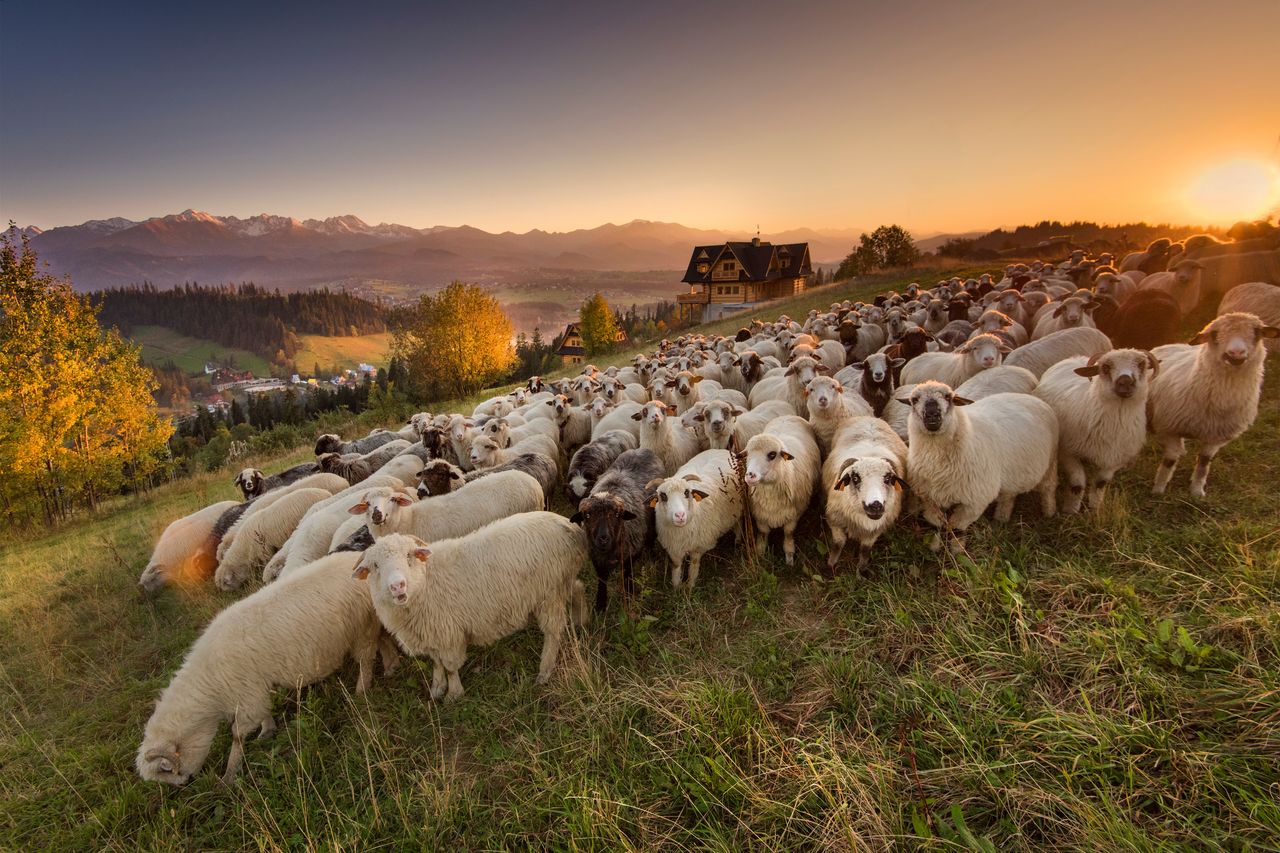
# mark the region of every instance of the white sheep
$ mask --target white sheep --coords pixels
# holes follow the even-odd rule
[[[1113,348],[1107,335],[1095,328],[1081,327],[1072,329],[1065,329],[1052,333],[1041,339],[1017,348],[1004,359],[1003,365],[1022,367],[1039,377],[1051,366],[1064,359],[1082,355],[1087,357],[1105,352]]]
[[[787,565],[794,565],[795,548],[794,533],[800,518],[808,507],[819,477],[821,456],[813,429],[808,422],[798,416],[789,415],[772,420],[762,432],[749,440],[739,456],[745,463],[745,478],[750,509],[757,528],[758,551],[763,552],[770,531],[782,527],[784,559]]]
[[[1035,322],[1031,337],[1033,341],[1041,340],[1055,332],[1071,328],[1095,328],[1096,326],[1089,314],[1098,307],[1099,302],[1086,302],[1082,297],[1071,296],[1059,302],[1045,307],[1042,315]]]
[[[687,584],[691,589],[696,583],[703,554],[714,547],[720,538],[731,529],[736,530],[743,507],[743,498],[729,450],[706,450],[694,457],[676,471],[674,475],[658,483],[650,483],[657,488],[649,504],[655,508],[655,528],[657,539],[671,561],[671,581],[674,588],[682,587],[682,566],[688,557]]]
[[[582,530],[562,516],[547,512],[532,512],[495,522],[463,538],[428,542],[416,537],[395,534],[379,539],[362,557],[355,576],[367,579],[379,619],[407,652],[432,658],[433,672],[430,694],[434,700],[456,701],[465,693],[459,675],[469,645],[487,645],[525,628],[532,614],[544,636],[537,683],[546,684],[554,672],[564,631],[568,628],[570,607],[576,622],[584,625],[588,618],[583,585],[576,576],[587,560],[587,544]]]
[[[334,534],[350,516],[349,507],[352,496],[338,501],[329,500],[313,506],[305,515],[289,539],[264,567],[263,582],[270,582],[322,557],[329,552]],[[361,483],[360,500],[369,500],[387,495],[403,486],[375,486],[366,488]],[[323,503],[322,509],[314,512]]]
[[[749,439],[763,431],[774,418],[795,414],[790,402],[779,400],[767,400],[748,411],[726,401],[716,400],[708,403],[696,417],[701,417],[703,432],[710,449],[728,449],[732,443],[735,450],[744,447]]]
[[[338,475],[329,473],[322,473],[309,476],[292,484],[272,490],[254,499],[236,521],[224,534],[217,547],[216,557],[217,562],[221,563],[240,533],[256,514],[266,511],[276,502],[299,489],[321,488],[328,493],[326,498],[349,488],[347,481]]]
[[[1039,398],[1024,394],[997,394],[976,402],[955,396],[951,388],[942,383],[928,381],[915,386],[908,399],[899,394],[899,401],[910,403],[912,410],[909,423],[908,483],[923,503],[925,520],[942,532],[961,534],[995,501],[995,521],[1008,522],[1017,495],[1033,490],[1039,490],[1043,515],[1050,517],[1056,512],[1058,421],[1051,407]],[[943,539],[935,535],[933,547],[940,547]]]
[[[349,654],[358,664],[357,694],[371,686],[375,654],[382,648],[384,668],[389,670],[397,660],[392,645],[379,642],[381,628],[366,586],[350,577],[360,555],[347,553],[328,556],[220,611],[195,642],[160,698],[148,722],[136,758],[136,770],[144,780],[182,785],[202,768],[222,720],[231,721],[232,741],[223,781],[232,782],[244,757],[244,740],[256,729],[265,737],[276,731],[271,712],[271,692],[277,688],[293,690],[325,678],[338,669]]]
[[[1252,313],[1269,326],[1280,327],[1280,286],[1261,282],[1254,282],[1235,286],[1222,297],[1217,313],[1219,315],[1236,312]],[[1280,339],[1268,338],[1264,340],[1265,348],[1270,352],[1280,352]]]
[[[1070,514],[1079,512],[1087,490],[1089,506],[1099,510],[1105,497],[1105,489],[1116,473],[1138,456],[1146,442],[1148,392],[1159,371],[1159,363],[1150,352],[1132,349],[1119,349],[1088,358],[1080,356],[1062,361],[1045,371],[1033,393],[1052,407],[1060,423],[1058,453],[1059,475],[1065,478],[1070,493],[1061,504],[1062,512]]]
[[[498,442],[488,436],[477,435],[472,441],[469,457],[472,469],[481,470],[502,465],[525,453],[538,453],[544,455],[560,468],[561,454],[558,446],[553,439],[541,434],[529,436],[510,447],[501,447]]]
[[[612,406],[603,398],[598,398],[589,405],[592,421],[591,440],[595,440],[609,430],[620,429],[630,432],[639,440],[640,424],[631,417],[641,410],[643,404],[631,401],[622,402]]]
[[[216,567],[216,553],[218,541],[214,539],[214,526],[225,511],[239,504],[235,501],[223,501],[211,505],[174,521],[167,526],[157,541],[149,560],[139,579],[139,585],[145,593],[152,594],[167,584],[189,585],[207,579]]]
[[[1244,432],[1256,420],[1265,358],[1264,340],[1280,337],[1280,328],[1265,325],[1257,316],[1239,311],[1218,316],[1192,339],[1192,344],[1169,344],[1151,350],[1160,363],[1162,373],[1151,389],[1148,410],[1151,430],[1163,450],[1163,460],[1154,480],[1153,493],[1163,494],[1185,449],[1184,438],[1200,443],[1199,457],[1191,481],[1190,493],[1195,498],[1203,497],[1211,463],[1218,450]]]
[[[816,376],[805,388],[807,403],[807,416],[813,432],[824,452],[830,449],[832,438],[841,425],[848,420],[857,417],[870,416],[874,414],[870,404],[854,389],[846,389],[836,378],[828,376]]]
[[[630,418],[640,424],[639,437],[639,448],[653,451],[662,462],[666,471],[673,472],[699,453],[700,441],[696,434],[684,428],[671,406],[656,400],[646,404]]]
[[[828,570],[834,573],[847,540],[854,539],[858,568],[868,564],[870,550],[881,535],[895,523],[902,509],[908,454],[906,443],[883,421],[874,417],[858,417],[844,423],[833,438],[831,451],[823,467],[821,477],[825,490],[826,505],[824,514],[832,535],[833,548],[828,555]]]
[[[535,478],[521,471],[507,470],[482,477],[454,492],[416,502],[414,492],[407,488],[393,491],[385,496],[362,499],[348,509],[352,515],[363,515],[374,540],[393,533],[411,534],[431,541],[465,535],[491,522],[517,514],[542,509],[544,502],[543,489]]]
[[[828,374],[828,368],[810,356],[801,356],[790,363],[785,369],[774,375],[767,375],[754,385],[748,397],[749,404],[753,409],[766,400],[779,399],[790,403],[794,414],[804,418],[808,412],[804,390],[808,383],[819,374]]]
[[[331,496],[329,492],[322,489],[303,489],[290,492],[274,502],[266,509],[251,516],[240,527],[239,533],[234,542],[221,558],[214,574],[215,586],[224,591],[237,589],[252,575],[259,571],[293,533],[308,508],[314,504]]]
[[[969,340],[952,352],[926,352],[910,360],[901,370],[900,385],[918,384],[928,380],[934,380],[954,387],[959,385],[979,372],[1000,365],[1003,356],[1011,351],[999,338],[989,334],[981,334]]]

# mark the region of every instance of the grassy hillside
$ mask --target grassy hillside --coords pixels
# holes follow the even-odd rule
[[[5,543],[0,559],[0,848],[77,849],[671,849],[882,849],[890,846],[1005,849],[1275,849],[1280,832],[1280,610],[1280,497],[1269,475],[1280,466],[1280,365],[1272,358],[1259,423],[1217,457],[1206,502],[1187,500],[1185,464],[1167,497],[1147,493],[1157,457],[1150,451],[1120,477],[1101,517],[1040,519],[1029,501],[1006,527],[977,526],[966,556],[938,561],[908,521],[878,550],[870,576],[821,580],[825,533],[813,519],[801,528],[799,566],[786,569],[773,552],[749,564],[728,541],[707,558],[696,590],[673,594],[656,558],[637,567],[644,591],[635,622],[613,610],[570,642],[550,686],[533,685],[540,641],[533,630],[472,654],[463,674],[467,697],[446,707],[425,698],[430,666],[410,660],[365,698],[353,697],[354,671],[278,699],[276,738],[249,744],[241,782],[229,790],[215,783],[230,742],[224,728],[203,773],[181,790],[143,784],[131,768],[150,705],[203,625],[234,597],[200,586],[141,600],[133,584],[165,522],[232,493],[227,473],[210,475],[118,503],[111,513],[43,536]],[[797,314],[834,297],[820,292],[771,310]]]
[[[251,370],[255,376],[270,376],[269,363],[256,353],[224,346],[212,341],[187,336],[162,326],[138,326],[133,329],[130,338],[142,347],[142,359],[144,363],[160,365],[171,361],[183,371],[190,374],[202,373],[206,362],[219,362],[228,356],[233,357],[238,368]]]
[[[391,334],[387,332],[362,336],[344,337],[334,337],[315,335],[300,335],[303,348],[294,358],[294,363],[301,372],[309,374],[317,362],[325,369],[332,367],[351,368],[362,362],[382,366],[386,365],[391,347]]]

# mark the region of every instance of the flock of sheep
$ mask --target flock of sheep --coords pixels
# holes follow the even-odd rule
[[[727,534],[755,536],[757,549],[778,529],[786,563],[795,561],[795,529],[807,512],[821,515],[831,533],[828,568],[833,573],[850,541],[859,565],[902,514],[917,513],[935,529],[933,548],[959,547],[966,530],[994,503],[994,521],[1008,521],[1018,495],[1035,491],[1044,516],[1102,506],[1111,478],[1135,459],[1153,433],[1164,453],[1153,491],[1166,490],[1188,438],[1199,445],[1190,494],[1203,497],[1212,457],[1256,418],[1266,349],[1280,334],[1280,286],[1248,284],[1226,294],[1219,315],[1188,343],[1170,343],[1177,326],[1151,320],[1162,311],[1181,319],[1202,305],[1179,261],[1112,263],[1079,254],[1061,265],[1013,265],[1003,273],[896,292],[741,330],[735,338],[691,334],[666,342],[626,367],[585,368],[575,377],[529,385],[481,403],[470,415],[419,413],[399,432],[377,431],[353,442],[321,435],[315,460],[271,476],[249,468],[235,478],[245,500],[215,504],[169,525],[140,580],[145,591],[207,579],[229,591],[260,574],[265,584],[216,616],[191,649],[149,718],[135,764],[142,778],[181,785],[202,767],[221,721],[231,721],[232,745],[223,779],[234,780],[248,735],[272,733],[271,692],[327,678],[351,655],[359,666],[357,692],[370,688],[377,657],[390,673],[401,651],[433,660],[432,699],[461,697],[460,673],[470,645],[492,643],[536,620],[544,638],[537,682],[551,677],[569,620],[584,625],[590,614],[579,573],[589,560],[597,573],[595,611],[606,610],[610,577],[616,570],[628,606],[634,593],[633,564],[654,542],[669,558],[672,587],[694,586],[703,556]],[[575,510],[571,518],[545,510],[562,491]]]

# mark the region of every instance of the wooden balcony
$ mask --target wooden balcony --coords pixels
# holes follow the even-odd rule
[[[685,293],[678,294],[676,298],[678,305],[707,305],[710,301],[710,295],[708,291],[702,290],[698,290]]]

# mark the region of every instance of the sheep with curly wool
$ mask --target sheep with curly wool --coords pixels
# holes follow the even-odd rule
[[[171,522],[160,535],[149,560],[139,579],[139,586],[145,594],[154,594],[167,584],[186,585],[199,582],[211,576],[216,566],[216,552],[221,536],[215,534],[215,527],[219,519],[230,509],[239,505],[236,501],[221,501]]]
[[[662,460],[665,472],[673,472],[699,453],[700,441],[696,434],[684,428],[671,406],[656,400],[645,404],[639,411],[632,415],[632,419],[640,424],[639,447],[653,451]]]
[[[1080,327],[1054,332],[1041,339],[1016,348],[1003,361],[1003,365],[1022,367],[1028,370],[1038,378],[1051,366],[1064,359],[1082,355],[1087,357],[1108,351],[1113,348],[1110,339],[1098,329],[1089,327]]]
[[[429,695],[435,700],[457,701],[465,693],[459,675],[470,645],[488,645],[525,628],[533,615],[544,637],[537,684],[549,682],[571,614],[580,626],[588,620],[583,584],[576,577],[588,555],[583,531],[563,516],[547,512],[531,512],[495,522],[462,538],[431,541],[399,533],[380,538],[362,557],[354,575],[367,581],[378,618],[406,652],[433,659],[433,675]]]
[[[1142,452],[1147,436],[1146,405],[1149,391],[1159,372],[1159,363],[1152,353],[1134,349],[1120,349],[1087,358],[1079,355],[1062,361],[1045,371],[1033,393],[1052,407],[1060,423],[1058,454],[1059,475],[1066,480],[1068,495],[1061,503],[1062,513],[1073,514],[1079,512],[1088,490],[1088,505],[1095,510],[1101,509],[1106,488],[1117,472],[1132,462]]]
[[[657,539],[671,561],[671,580],[673,588],[680,588],[685,582],[690,589],[696,584],[702,556],[714,547],[721,537],[731,530],[738,531],[738,522],[743,510],[743,496],[730,452],[726,450],[707,450],[692,458],[667,479],[647,485],[655,490],[649,504],[656,510],[654,522]],[[687,575],[682,571],[687,557]]]
[[[758,552],[764,552],[769,532],[780,527],[783,531],[783,549],[786,565],[794,565],[795,550],[794,533],[800,518],[808,507],[819,477],[821,456],[813,427],[804,419],[792,414],[772,420],[762,433],[750,439],[738,456],[745,464],[745,480],[749,505],[757,530]]]
[[[833,435],[843,423],[853,418],[875,414],[871,406],[857,391],[849,390],[832,376],[816,376],[805,388],[808,421],[816,438],[824,452],[829,450]]]
[[[910,404],[907,478],[911,488],[923,503],[925,520],[944,534],[957,536],[953,545],[992,502],[996,502],[995,521],[1008,522],[1017,496],[1035,489],[1040,493],[1042,513],[1049,518],[1056,512],[1058,420],[1052,408],[1042,400],[1027,394],[997,394],[975,402],[959,397],[944,383],[929,381],[917,385],[905,399],[900,393],[899,400]],[[941,547],[942,536],[934,536],[933,547]]]
[[[825,488],[825,518],[831,532],[833,545],[827,560],[828,571],[834,574],[846,544],[852,538],[859,570],[868,563],[870,550],[882,534],[894,525],[902,510],[908,452],[906,444],[884,421],[874,417],[859,417],[846,422],[834,436],[831,451],[822,468],[821,481]]]
[[[271,713],[271,692],[278,688],[295,690],[330,676],[350,655],[358,664],[357,694],[371,687],[375,657],[381,647],[384,669],[390,671],[398,657],[391,643],[380,642],[381,629],[367,586],[350,577],[359,556],[345,554],[325,557],[231,605],[218,613],[197,639],[162,694],[147,724],[136,758],[136,771],[145,780],[180,785],[190,780],[203,766],[222,720],[231,722],[232,741],[223,781],[233,782],[244,756],[244,740],[257,729],[265,738],[277,728]]]
[[[324,490],[307,488],[290,492],[272,503],[266,508],[243,519],[236,539],[222,556],[214,573],[214,583],[220,589],[226,591],[237,589],[252,575],[259,571],[293,533],[308,508],[319,501],[330,497],[331,493]]]
[[[544,503],[543,491],[537,480],[524,472],[511,470],[482,477],[454,492],[418,502],[408,488],[393,491],[385,496],[361,500],[348,508],[351,515],[363,515],[375,540],[394,533],[405,533],[432,540],[463,536],[491,522],[514,515],[541,509]]]
[[[1280,338],[1280,328],[1267,325],[1255,315],[1237,311],[1216,317],[1187,344],[1173,344],[1157,347],[1152,352],[1161,364],[1161,373],[1150,391],[1148,406],[1150,430],[1163,450],[1163,458],[1154,480],[1153,493],[1163,494],[1185,449],[1185,438],[1200,443],[1199,457],[1191,480],[1190,495],[1202,499],[1212,460],[1218,451],[1249,428],[1256,419],[1264,369],[1264,340]]]
[[[1000,339],[990,334],[982,334],[971,339],[953,352],[926,352],[916,357],[903,366],[900,376],[902,385],[921,383],[930,380],[941,382],[950,386],[957,386],[981,371],[1000,365],[1003,357],[1011,351]]]
[[[784,400],[792,406],[792,413],[803,418],[808,415],[807,402],[804,391],[809,382],[820,374],[826,375],[830,372],[828,368],[809,356],[801,356],[790,363],[778,376],[766,376],[754,385],[748,397],[749,406],[754,409],[761,403],[770,400]]]
[[[638,448],[638,439],[626,430],[611,430],[579,448],[572,457],[566,476],[566,496],[570,503],[576,503],[591,492],[596,482],[614,463],[622,453]]]

